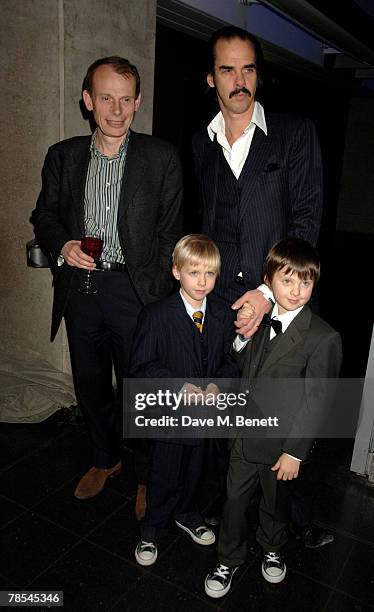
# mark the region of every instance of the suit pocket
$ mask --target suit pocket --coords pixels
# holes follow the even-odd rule
[[[286,184],[286,174],[285,169],[280,167],[276,164],[269,164],[274,168],[271,170],[265,169],[260,176],[263,184],[282,183]]]

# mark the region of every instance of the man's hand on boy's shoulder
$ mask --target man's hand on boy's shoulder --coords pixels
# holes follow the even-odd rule
[[[286,453],[282,453],[278,460],[271,469],[273,472],[277,472],[277,480],[291,480],[297,478],[299,471],[300,465],[300,461],[292,457]]]
[[[269,312],[271,308],[271,303],[260,290],[257,289],[248,291],[232,305],[232,309],[239,310],[239,313],[237,319],[234,323],[236,327],[236,333],[248,338],[252,337],[257,330],[265,313]],[[244,306],[245,308],[240,316],[240,311]],[[245,311],[247,316],[243,316]]]

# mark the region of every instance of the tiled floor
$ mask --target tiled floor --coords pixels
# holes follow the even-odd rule
[[[68,611],[91,611],[98,610],[199,612],[212,610],[274,612],[341,612],[374,610],[374,491],[362,485],[349,471],[351,442],[324,442],[319,467],[322,483],[317,510],[317,520],[334,531],[336,542],[322,549],[306,550],[299,541],[291,539],[287,548],[287,578],[281,585],[269,585],[262,579],[260,569],[260,552],[251,535],[247,566],[235,577],[230,594],[221,600],[211,600],[204,594],[203,577],[216,561],[214,548],[203,549],[173,528],[160,547],[158,562],[148,570],[138,567],[133,556],[138,537],[137,523],[133,513],[135,483],[130,452],[124,447],[124,472],[112,481],[97,498],[84,502],[74,499],[73,492],[78,476],[85,470],[84,458],[88,456],[88,446],[84,427],[61,412],[39,425],[0,425],[0,589],[59,590],[64,591],[64,609]],[[255,516],[254,508],[249,521]]]

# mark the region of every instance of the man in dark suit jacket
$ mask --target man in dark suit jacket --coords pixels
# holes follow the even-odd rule
[[[263,57],[261,46],[255,37],[246,31],[231,25],[215,31],[210,42],[210,68],[207,77],[208,85],[215,90],[220,111],[205,130],[194,137],[193,151],[203,213],[202,230],[216,242],[221,252],[222,272],[215,291],[237,309],[249,300],[253,307],[251,318],[236,323],[240,334],[248,336],[256,331],[265,312],[270,310],[271,293],[265,285],[260,285],[262,265],[268,251],[277,240],[294,236],[304,239],[315,245],[319,234],[323,195],[321,155],[315,128],[309,119],[287,115],[268,113],[256,99],[257,90],[262,83]]]
[[[190,235],[182,238],[176,245],[173,256],[173,274],[182,286],[179,292],[156,303],[145,306],[139,318],[133,349],[131,371],[134,376],[149,379],[180,379],[187,392],[202,393],[202,389],[189,379],[203,379],[202,387],[208,378],[230,378],[239,376],[239,371],[230,353],[234,332],[232,311],[220,298],[209,294],[213,290],[220,265],[219,253],[213,242],[203,235]],[[204,440],[192,438],[182,439],[156,440],[153,447],[147,497],[147,511],[141,526],[142,539],[135,552],[136,560],[142,565],[151,565],[157,558],[157,542],[173,514],[179,527],[188,533],[195,542],[205,545],[214,543],[214,533],[204,525],[195,498],[203,463]],[[206,393],[218,392],[214,384],[207,386]]]
[[[42,174],[42,188],[33,216],[36,238],[49,255],[54,278],[54,294],[51,339],[55,337],[62,318],[65,318],[77,400],[84,414],[92,444],[93,466],[81,480],[74,495],[81,500],[93,497],[101,491],[107,479],[120,471],[120,437],[116,423],[118,413],[112,387],[112,365],[115,369],[119,397],[121,397],[122,380],[128,373],[129,353],[137,318],[143,304],[159,299],[170,292],[172,285],[169,272],[171,252],[181,232],[181,210],[182,184],[179,160],[174,147],[153,137],[133,132],[130,128],[141,101],[139,74],[135,66],[119,56],[99,59],[89,67],[83,86],[83,101],[88,111],[92,112],[97,127],[93,135],[68,139],[51,147],[46,158]],[[100,262],[96,261],[81,249],[81,240],[86,234],[104,239],[104,247]],[[78,291],[83,275],[90,270],[97,294],[84,295]]]
[[[288,522],[287,501],[289,485],[284,482],[297,478],[301,462],[307,459],[315,436],[320,434],[335,384],[329,385],[327,379],[338,378],[342,359],[340,335],[324,321],[312,313],[307,305],[319,276],[319,261],[314,249],[305,241],[292,238],[277,242],[270,251],[264,265],[264,280],[271,288],[276,302],[270,318],[249,343],[239,338],[235,341],[246,385],[250,387],[249,417],[276,416],[279,420],[278,438],[237,438],[232,446],[228,479],[228,494],[221,525],[218,548],[220,564],[205,580],[206,593],[215,598],[222,597],[229,591],[232,577],[238,567],[246,562],[247,546],[247,509],[259,482],[262,492],[259,513],[259,525],[256,536],[264,551],[262,575],[269,583],[279,583],[284,579],[287,569],[280,553],[287,540],[286,527]]]
[[[215,89],[220,111],[204,131],[196,134],[193,140],[193,152],[203,214],[202,230],[216,242],[220,250],[222,261],[222,274],[214,291],[231,303],[246,294],[235,306],[240,307],[247,299],[256,306],[256,315],[248,325],[241,324],[241,333],[254,332],[270,305],[261,292],[255,290],[261,282],[262,265],[268,251],[277,240],[290,236],[300,237],[315,245],[318,237],[322,208],[322,167],[319,145],[314,126],[309,120],[297,117],[267,113],[256,99],[256,92],[261,83],[263,56],[260,45],[256,38],[246,31],[230,25],[215,32],[210,40],[211,64],[207,79],[208,85]],[[265,286],[260,286],[266,298],[271,297]]]

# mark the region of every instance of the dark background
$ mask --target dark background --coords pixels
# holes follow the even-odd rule
[[[372,310],[368,294],[370,289],[367,269],[372,253],[372,235],[335,231],[345,140],[350,103],[353,96],[374,95],[363,87],[350,70],[342,71],[337,75],[330,66],[327,58],[325,69],[319,75],[273,63],[267,63],[263,88],[258,94],[258,98],[267,110],[297,114],[308,117],[315,123],[320,140],[324,167],[324,211],[318,247],[322,264],[322,275],[319,287],[319,298],[321,315],[342,334],[344,357],[342,375],[348,377],[365,377],[366,367],[372,330]],[[184,175],[184,232],[188,233],[200,230],[200,218],[191,151],[191,137],[197,131],[204,128],[218,111],[214,91],[206,84],[207,42],[203,40],[158,24],[156,34],[155,78],[153,128],[153,134],[173,142],[180,151]]]

